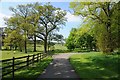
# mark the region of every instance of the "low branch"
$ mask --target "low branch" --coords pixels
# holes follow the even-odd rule
[[[91,15],[95,16],[95,17],[103,23],[104,22],[101,18],[90,11],[89,5],[88,4],[88,9]]]
[[[41,32],[37,31],[35,31],[35,32],[40,34],[44,36],[45,36],[45,34]]]
[[[36,37],[41,38],[39,39],[45,40],[43,37],[36,35]]]

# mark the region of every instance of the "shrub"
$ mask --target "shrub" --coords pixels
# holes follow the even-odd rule
[[[74,52],[90,52],[90,50],[88,49],[84,49],[76,48],[75,47]]]

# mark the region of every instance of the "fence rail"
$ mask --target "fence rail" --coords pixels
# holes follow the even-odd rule
[[[6,75],[10,74],[11,73],[12,73],[12,77],[14,80],[15,73],[14,75],[15,71],[16,71],[23,68],[28,67],[29,67],[30,64],[34,65],[34,63],[40,61],[47,56],[47,55],[43,53],[40,53],[31,55],[19,57],[16,58],[14,56],[12,59],[0,60],[1,63],[2,61],[3,67],[1,68],[0,69],[1,70],[3,71],[2,76],[3,77]],[[17,66],[20,65],[21,65],[22,63],[22,66]],[[7,71],[8,68],[9,71]],[[22,60],[20,60],[21,58]],[[23,60],[23,59],[24,59],[25,60]],[[19,61],[20,61],[20,62],[19,63]],[[23,64],[24,64],[24,65],[23,66]],[[4,66],[5,65],[7,66]],[[5,71],[6,71],[6,72],[5,73]]]

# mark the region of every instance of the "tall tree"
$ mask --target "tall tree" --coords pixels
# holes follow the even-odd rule
[[[14,17],[19,17],[18,20],[20,24],[19,26],[18,24],[19,29],[20,27],[22,31],[24,36],[24,45],[25,53],[27,53],[27,40],[29,32],[30,31],[34,30],[32,29],[33,25],[31,25],[28,21],[30,14],[31,9],[32,11],[31,4],[26,4],[28,5],[19,5],[15,8],[13,8],[11,7],[10,9],[14,14],[13,13]]]
[[[23,43],[23,38],[19,31],[20,30],[12,29],[14,30],[10,30],[8,27],[5,32],[6,32],[6,36],[4,40],[6,48],[8,46],[10,46],[10,49],[12,49],[14,48],[15,51],[17,48],[18,47],[20,51],[22,51]],[[8,32],[8,30],[9,30],[9,31]]]
[[[31,5],[31,10],[29,11],[29,15],[30,14],[28,19],[27,19],[29,23],[33,25],[33,28],[31,29],[33,29],[30,35],[32,38],[34,43],[34,47],[33,51],[36,52],[37,51],[36,48],[36,41],[37,43],[36,36],[37,38],[36,34],[37,35],[36,31],[37,31],[39,19],[39,15],[37,14],[36,13],[35,7],[39,6],[39,3],[34,3],[36,4],[28,4]]]
[[[120,35],[119,37],[120,33],[120,1],[114,6],[112,16],[111,15],[112,20],[112,27],[113,33],[112,31],[113,36],[113,40],[115,44],[114,47],[119,49],[120,52]]]
[[[99,48],[104,52],[106,53],[111,52],[112,52],[114,48],[113,45],[113,39],[111,26],[112,24],[112,19],[111,17],[113,13],[113,9],[116,4],[117,3],[111,2],[95,2],[97,3],[93,2],[71,2],[70,7],[75,11],[73,12],[77,15],[81,15],[89,21],[89,20],[93,20],[94,22],[94,26],[99,28],[95,28],[100,30],[98,31],[102,32],[101,34],[99,33],[97,34],[96,32],[97,36],[99,36],[98,40],[97,40],[99,44]]]
[[[27,53],[27,41],[29,36],[32,36],[34,39],[34,51],[36,51],[36,37],[37,37],[44,41],[44,52],[47,53],[47,48],[48,36],[52,31],[57,30],[61,27],[59,26],[65,25],[66,20],[67,21],[65,17],[66,13],[65,11],[60,9],[61,8],[57,8],[53,6],[48,3],[44,5],[38,4],[40,3],[36,3],[34,4],[19,5],[15,8],[10,8],[10,9],[13,13],[13,18],[12,16],[9,20],[8,18],[7,25],[8,23],[11,28],[16,28],[16,26],[19,30],[20,28],[20,34],[23,34],[24,41],[24,45],[25,53]]]
[[[65,11],[60,9],[61,8],[57,8],[53,6],[49,3],[48,3],[44,5],[37,4],[39,5],[36,7],[35,6],[36,14],[37,15],[39,15],[39,25],[37,31],[36,31],[39,35],[36,36],[44,41],[44,52],[47,53],[47,48],[48,36],[51,31],[52,33],[52,31],[60,28],[60,25],[65,25],[66,19],[65,17],[66,13]]]

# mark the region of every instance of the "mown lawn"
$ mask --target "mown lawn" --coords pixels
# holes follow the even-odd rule
[[[18,51],[12,51],[14,50],[10,51],[2,51],[2,55],[0,59],[1,60],[14,58],[12,57],[20,57],[30,55],[40,53],[40,51],[38,52],[30,52],[26,53]]]
[[[88,52],[90,53],[86,53],[76,54],[70,57],[70,62],[75,70],[79,76],[80,78],[84,78],[81,80],[85,80],[87,79],[92,80],[96,80],[96,78],[100,80],[102,79],[113,80],[118,80],[120,79],[119,75],[120,76],[119,72],[120,70],[120,64],[119,59],[120,61],[120,56],[116,54],[117,55],[105,55],[99,52]]]
[[[44,70],[49,64],[52,60],[52,58],[50,57],[48,57],[44,59],[40,62],[36,63],[35,64],[30,66],[31,67],[21,69],[15,72],[15,79],[13,80],[36,80]],[[4,77],[3,76],[2,80],[12,80],[12,75],[8,75]]]
[[[36,46],[37,52],[33,52],[33,44],[28,44],[27,47],[27,51],[29,52],[25,53],[23,52],[25,51],[21,52],[17,50],[16,51],[12,50],[11,51],[9,50],[4,50],[0,51],[3,53],[1,54],[0,52],[0,60],[9,59],[13,58],[14,57],[18,57],[30,55],[38,53],[43,52],[44,48],[43,49],[43,45],[37,44],[37,48]],[[68,49],[63,45],[59,44],[55,44],[54,47],[55,47],[55,51],[50,54],[55,53],[60,53],[61,51],[61,53],[66,51]]]

